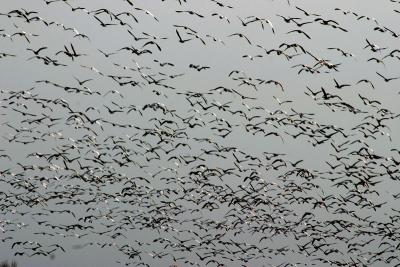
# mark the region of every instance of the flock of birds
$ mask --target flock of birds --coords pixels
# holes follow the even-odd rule
[[[125,0],[95,9],[96,1],[60,0],[35,0],[36,9],[0,7],[0,65],[3,71],[0,99],[0,250],[10,251],[16,259],[45,257],[54,258],[79,250],[96,249],[108,254],[116,266],[400,266],[400,171],[400,144],[397,135],[400,115],[397,103],[400,72],[395,67],[400,59],[400,50],[379,40],[399,41],[400,33],[377,18],[341,8],[329,10],[334,17],[284,1],[268,2],[294,15],[280,13],[266,17],[246,14],[236,1],[209,0],[196,7],[196,1],[184,0],[139,1]],[[335,45],[325,47],[317,35],[335,36]],[[391,0],[384,4],[393,7],[393,17],[400,13],[400,1]],[[159,11],[141,7],[147,4],[159,6]],[[230,50],[222,62],[217,58]],[[346,48],[352,45],[359,48],[354,52]],[[17,81],[7,77],[22,74]],[[364,28],[363,39],[355,39]],[[11,74],[13,64],[20,70]]]

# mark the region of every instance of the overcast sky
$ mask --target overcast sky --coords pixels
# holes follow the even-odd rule
[[[71,7],[61,2],[47,5],[43,0],[3,0],[0,9],[0,13],[5,14],[15,9],[24,9],[38,12],[38,16],[54,24],[47,26],[39,21],[26,22],[23,18],[0,16],[0,53],[10,53],[17,57],[0,57],[0,90],[20,91],[35,87],[34,92],[43,97],[64,99],[75,109],[84,111],[89,107],[99,108],[105,117],[146,128],[153,123],[150,119],[161,115],[146,113],[142,117],[137,113],[112,116],[106,112],[104,105],[112,108],[115,102],[123,106],[135,105],[141,108],[146,104],[158,102],[186,117],[198,114],[181,93],[189,91],[204,93],[219,86],[228,87],[256,100],[246,100],[224,94],[216,94],[209,97],[210,102],[228,103],[232,110],[261,106],[265,109],[261,115],[267,117],[274,111],[290,114],[294,111],[312,114],[316,124],[337,126],[349,133],[367,114],[357,114],[319,104],[306,94],[308,87],[315,91],[322,87],[352,105],[372,114],[373,107],[364,105],[359,95],[379,101],[382,107],[398,114],[400,110],[399,105],[400,80],[385,82],[376,72],[388,77],[399,77],[398,58],[387,57],[383,64],[368,60],[374,57],[380,59],[398,46],[398,40],[388,32],[379,32],[376,27],[390,29],[399,33],[399,14],[392,10],[400,8],[390,1],[319,1],[315,0],[295,1],[277,1],[245,0],[223,1],[234,8],[220,7],[215,2],[189,0],[181,5],[176,0],[156,1],[134,0],[134,6],[150,12],[137,11],[125,1],[86,0],[69,2],[72,7],[82,6],[91,11],[105,8],[115,13],[131,11],[139,22],[127,18],[132,27],[117,25],[102,27],[92,15],[80,10],[72,11]],[[233,145],[242,150],[259,156],[266,151],[286,154],[286,159],[291,161],[304,160],[303,166],[309,169],[328,170],[325,161],[332,160],[332,148],[329,142],[315,147],[305,138],[294,139],[287,133],[296,134],[295,128],[268,129],[279,132],[283,137],[254,135],[244,130],[246,122],[242,118],[217,110],[218,116],[240,126],[227,138],[218,138],[208,127],[188,129],[189,137],[203,136],[214,138],[224,145]],[[83,249],[70,249],[74,245],[102,241],[92,235],[80,238],[69,237],[49,239],[39,236],[42,243],[63,242],[69,253],[58,253],[54,259],[42,257],[13,257],[17,249],[11,249],[12,242],[0,242],[0,259],[16,259],[21,267],[38,266],[113,266],[118,261],[126,261],[122,254],[117,254],[115,248],[99,248],[87,246]],[[17,173],[19,161],[29,165],[30,159],[26,157],[30,152],[49,151],[57,145],[57,140],[25,145],[9,142],[11,129],[5,123],[18,126],[23,119],[20,114],[3,106],[0,119],[0,148],[12,157],[12,162],[5,158],[0,158],[0,170],[11,168]],[[267,55],[263,49],[278,49],[283,43],[300,45],[317,57],[338,65],[338,71],[321,68],[319,74],[299,73],[299,64],[314,65],[315,61],[311,56],[288,48],[287,53],[294,56],[289,60],[273,53]],[[373,150],[386,157],[392,156],[391,148],[399,148],[400,125],[397,120],[389,120],[387,130],[376,134],[376,138],[366,140]],[[43,231],[32,217],[15,217],[8,212],[0,216],[0,221],[14,220],[28,224],[19,231],[0,234],[1,239],[11,235],[15,240],[36,240],[35,232]],[[299,17],[301,22],[312,21],[317,17],[305,16],[296,6],[327,19],[335,20],[347,32],[314,22],[299,28],[292,23],[286,23],[279,15],[286,17]],[[92,90],[101,92],[102,96],[75,94],[36,81],[47,80],[67,86],[78,86],[74,76],[80,80],[91,79],[86,85]],[[380,193],[377,202],[389,201],[385,207],[374,214],[376,218],[400,203],[389,196],[397,192],[393,182],[388,181],[377,186]],[[145,175],[146,171],[155,173],[172,162],[162,160],[149,162],[147,170],[115,167],[129,176]],[[158,231],[136,230],[127,233],[129,242],[136,244],[133,240],[151,243]],[[37,58],[29,59],[34,54],[26,48],[35,49],[47,47],[42,53],[68,66],[45,65]],[[178,74],[185,74],[165,82],[175,89],[161,88],[145,83],[146,75],[162,78]],[[133,130],[103,125],[106,131],[99,134],[99,139],[112,135],[124,137],[135,134]],[[271,83],[255,88],[244,85],[234,77],[280,81],[282,88]],[[198,32],[199,37],[204,38],[206,45],[198,38],[187,34],[179,27],[183,39],[194,38],[186,43],[179,43],[174,25],[185,25]],[[108,75],[130,75],[140,85],[119,87]],[[69,114],[64,111],[43,109],[38,105],[28,104],[27,111],[34,113],[44,113],[63,118]],[[55,129],[67,138],[82,138],[82,132],[64,125]],[[238,19],[255,16],[270,20],[274,33],[269,24],[252,23],[244,27]],[[142,47],[146,41],[135,41],[126,29],[138,36],[154,35],[158,38],[149,38],[160,45],[161,51],[153,44]],[[88,54],[72,60],[65,55],[56,53],[72,46],[78,53]],[[132,46],[138,49],[151,49],[151,54],[134,55],[119,49]],[[226,168],[232,166],[231,160],[209,160],[208,164]],[[374,53],[365,48],[367,40],[386,50]],[[62,176],[62,172],[33,172],[29,175],[48,176]],[[23,31],[39,36],[28,36],[29,42],[22,36],[16,35],[11,38],[1,34],[15,34]],[[190,139],[193,151],[201,152],[203,144]],[[208,126],[213,116],[212,112],[199,115]],[[39,212],[42,207],[38,205],[31,209],[26,205],[20,211]],[[178,10],[193,10],[205,17],[175,12]],[[375,89],[365,83],[357,84],[360,79],[371,79]],[[278,248],[290,242],[283,238],[275,241]],[[161,66],[153,60],[174,63],[173,67]],[[201,71],[190,68],[191,64],[210,67]],[[52,223],[63,223],[67,218],[54,216]],[[341,84],[352,84],[341,89],[335,88],[334,78]],[[295,29],[304,30],[311,39],[300,33],[286,33]],[[262,176],[273,177],[274,171],[262,170]],[[147,256],[146,262],[153,266],[161,264]],[[90,40],[73,36],[77,32],[90,36]],[[111,185],[101,190],[113,192],[119,185]],[[353,56],[344,56],[338,51],[329,48],[340,48]],[[1,181],[5,193],[14,188]],[[106,14],[100,14],[101,20],[113,23]],[[237,36],[228,36],[237,33],[243,33],[250,42]],[[99,50],[116,54],[106,58]],[[82,66],[95,67],[102,75]],[[325,193],[336,190],[328,187],[320,190]],[[346,138],[337,136],[337,142],[345,142]],[[207,34],[222,40],[214,42]],[[145,246],[147,252],[151,252],[152,244]],[[139,71],[129,71],[139,66],[144,68]],[[240,74],[228,75],[234,70],[238,70]],[[112,92],[104,95],[111,90],[117,90],[121,95]],[[250,59],[244,55],[261,56]],[[81,205],[77,212],[84,215]],[[363,139],[361,134],[351,139]],[[213,12],[227,17],[218,18]],[[189,171],[182,167],[181,174]],[[231,181],[234,186],[241,181]],[[287,105],[278,103],[287,100]],[[153,249],[162,249],[156,244]],[[172,262],[164,261],[167,267]],[[307,260],[298,256],[303,263]],[[95,118],[97,113],[89,113]],[[152,186],[162,186],[156,182]],[[356,12],[346,14],[342,11]],[[98,227],[98,222],[92,225]]]

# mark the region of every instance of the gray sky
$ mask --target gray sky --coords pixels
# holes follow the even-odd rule
[[[45,21],[54,23],[48,26],[38,20],[27,23],[24,18],[0,16],[0,53],[9,53],[17,57],[0,57],[1,92],[0,146],[11,159],[0,158],[0,171],[10,168],[13,173],[23,173],[22,178],[8,175],[0,182],[3,192],[21,193],[31,197],[39,195],[44,196],[68,186],[80,185],[92,198],[98,190],[99,202],[90,205],[48,204],[47,209],[72,209],[79,217],[96,213],[99,217],[86,236],[80,237],[70,230],[63,237],[57,229],[52,229],[53,236],[40,236],[38,232],[49,231],[50,226],[39,226],[33,213],[43,211],[43,205],[8,207],[0,216],[0,227],[16,231],[0,233],[1,239],[11,236],[15,240],[32,240],[48,246],[55,243],[62,244],[68,252],[57,251],[53,260],[46,257],[15,257],[20,266],[117,266],[116,261],[127,262],[127,258],[115,247],[86,246],[82,249],[71,249],[76,244],[110,242],[110,238],[93,233],[107,230],[106,225],[114,222],[104,215],[115,207],[119,210],[129,209],[139,217],[145,216],[151,207],[142,208],[144,203],[122,204],[112,198],[103,201],[104,193],[119,193],[124,184],[104,184],[100,187],[71,178],[71,173],[61,169],[22,171],[18,164],[43,164],[42,160],[27,156],[31,153],[52,153],[61,145],[75,144],[79,147],[71,157],[92,158],[96,151],[109,150],[110,136],[126,139],[137,137],[153,145],[158,144],[157,136],[142,136],[143,131],[103,123],[91,125],[98,134],[98,142],[76,143],[72,140],[87,140],[86,130],[74,128],[67,119],[70,115],[67,109],[57,106],[51,111],[32,101],[6,99],[10,93],[35,87],[32,93],[47,99],[63,98],[75,110],[84,111],[91,107],[100,109],[86,112],[92,119],[100,117],[107,121],[134,125],[142,129],[154,128],[155,120],[179,120],[174,116],[143,107],[152,103],[161,103],[183,118],[195,117],[204,126],[185,129],[190,149],[182,146],[174,153],[178,156],[199,155],[205,149],[213,149],[212,145],[196,141],[198,137],[209,138],[224,146],[233,146],[249,154],[262,157],[264,152],[284,153],[286,162],[302,161],[303,168],[321,173],[314,182],[318,187],[307,193],[314,197],[322,195],[347,196],[346,188],[332,186],[333,182],[323,178],[336,176],[324,173],[330,170],[325,161],[334,162],[336,153],[331,144],[362,140],[381,158],[384,165],[390,164],[389,157],[400,158],[391,149],[399,149],[400,125],[395,117],[384,121],[385,126],[372,137],[365,138],[362,133],[353,129],[369,115],[377,119],[379,109],[386,109],[397,115],[400,110],[398,105],[400,80],[385,82],[376,72],[386,77],[400,77],[397,57],[386,57],[383,64],[367,60],[374,58],[381,59],[398,46],[398,40],[388,32],[379,32],[376,27],[398,31],[398,4],[387,1],[291,1],[290,5],[285,1],[228,1],[233,8],[219,7],[214,1],[189,1],[181,5],[176,1],[135,1],[134,5],[153,14],[156,18],[131,6],[125,1],[70,1],[72,7],[83,6],[89,11],[105,8],[115,13],[128,11],[135,15],[138,23],[128,17],[123,17],[132,27],[117,25],[102,28],[92,13],[88,14],[81,10],[71,12],[71,7],[61,2],[46,5],[42,0],[2,2],[0,13],[5,14],[15,9],[36,11]],[[151,180],[150,187],[157,189],[179,189],[178,181],[170,184],[150,176],[163,168],[176,168],[175,178],[189,179],[190,166],[168,159],[166,155],[159,160],[146,161],[146,157],[138,156],[138,163],[147,167],[108,165],[98,173],[114,170],[115,174],[129,177],[144,176]],[[144,262],[152,266],[168,265],[174,262],[169,256],[159,261],[148,255],[163,250],[163,245],[153,241],[156,237],[174,238],[174,232],[138,228],[124,233],[128,238],[115,238],[116,247],[127,243],[140,249]],[[219,86],[225,86],[253,99],[242,99],[237,95],[216,92],[205,96],[209,103],[227,103],[230,111],[241,110],[250,116],[261,116],[254,121],[270,121],[262,127],[268,132],[277,132],[279,136],[246,132],[247,119],[222,109],[201,110],[199,105],[192,106],[185,95],[188,91],[206,93]],[[335,135],[330,141],[314,146],[311,138],[292,138],[299,130],[295,126],[278,123],[280,119],[295,118],[294,112],[313,113],[309,130],[328,125],[334,125],[350,136]],[[286,261],[308,263],[309,259],[297,252],[294,236],[277,235],[271,243],[257,242],[264,234],[244,232],[240,237],[243,242],[276,248],[289,246],[288,255],[279,255],[269,260],[254,260],[252,266],[279,264]],[[374,203],[388,202],[380,210],[354,208],[360,216],[371,215],[376,222],[386,222],[395,213],[391,208],[400,204],[392,195],[399,193],[397,183],[386,176],[384,181],[373,187],[380,195],[371,194],[367,196]],[[60,118],[62,123],[49,127],[42,125],[29,134],[47,138],[26,145],[9,141],[15,132],[9,125],[19,128],[33,126],[15,109]],[[303,64],[315,67],[316,60],[299,50],[287,49],[286,53],[294,57],[290,59],[263,50],[280,49],[283,43],[300,45],[318,58],[326,59],[329,64],[340,64],[337,71],[321,67],[317,73],[298,72]],[[365,112],[354,114],[343,106],[327,106],[307,95],[307,86],[316,92],[323,87],[328,93],[339,96],[341,101]],[[312,21],[318,17],[306,16],[296,6],[322,17],[334,20],[348,32],[314,22],[301,27],[285,22],[278,16],[299,17],[299,22]],[[78,87],[75,77],[81,80],[91,79],[84,86],[100,93],[90,95],[65,91],[61,88],[36,81],[47,80],[65,86]],[[289,182],[276,179],[288,169],[273,170],[260,167],[256,170],[261,178],[283,187]],[[177,215],[178,220],[198,216],[222,221],[229,207],[221,205],[217,211]],[[207,156],[205,162],[208,167],[235,168],[233,157],[226,158]],[[27,48],[35,50],[43,46],[48,47],[40,53],[68,66],[46,66],[39,58],[28,59],[34,55]],[[0,242],[0,259],[11,259],[22,247],[11,248],[13,241]],[[26,179],[39,186],[38,192],[33,193],[11,185],[11,179]],[[216,117],[236,126],[227,138],[218,137]],[[193,29],[206,43],[178,28],[183,39],[194,38],[186,43],[179,43],[175,25],[185,25]],[[270,20],[275,30],[275,35],[268,24],[252,23],[244,27],[238,19],[255,16]],[[76,219],[67,214],[47,218],[52,225],[76,223]],[[319,209],[314,211],[319,222],[345,216]],[[222,182],[235,188],[246,184],[243,177],[227,176]],[[272,83],[257,85],[257,89],[242,83],[244,77],[252,84],[257,79],[279,81],[284,90]],[[120,86],[109,75],[127,76],[140,84]],[[88,54],[72,60],[66,55],[56,53],[72,45],[78,53]],[[109,114],[105,106],[115,109],[136,106],[139,112]],[[311,209],[306,205],[286,205],[295,215]],[[151,54],[135,55],[120,48],[151,49]],[[148,84],[148,77],[163,79],[170,88]],[[375,52],[364,48],[367,44],[367,39],[385,50]],[[380,102],[378,108],[364,103],[360,96]],[[29,42],[22,36],[5,37],[23,31],[39,36],[28,36]],[[195,253],[176,253],[193,261],[198,261]],[[163,198],[149,193],[149,199],[157,206]],[[176,12],[176,10],[193,10],[205,17]],[[118,23],[102,13],[98,18],[107,23]],[[158,36],[145,40],[135,41],[127,29],[137,37]],[[297,28],[305,31],[311,39],[299,33],[286,33]],[[177,233],[180,239],[195,237],[188,232]],[[191,64],[210,67],[201,71],[190,68]],[[90,40],[73,37],[77,32],[90,36]],[[334,79],[351,87],[335,88]],[[346,56],[329,48],[339,48],[354,56]],[[349,151],[360,149],[360,143],[348,145]],[[228,36],[235,33],[243,33],[251,43],[237,36]],[[183,230],[193,224],[171,224]],[[365,83],[356,84],[363,79],[369,79],[376,89]],[[132,142],[129,147],[134,151],[144,150]],[[48,188],[42,186],[42,177],[50,180]],[[215,12],[227,17],[229,21],[211,15]],[[157,42],[161,51],[153,44],[143,45],[150,40]],[[384,167],[374,165],[373,171],[382,172]],[[297,216],[287,215],[287,220],[295,222]],[[162,66],[153,60],[174,63]],[[99,50],[117,54],[106,57]],[[236,260],[227,266],[240,266],[240,261]],[[29,215],[13,215],[14,209]],[[335,248],[343,249],[345,243],[339,242]],[[82,66],[95,67],[101,74]],[[251,60],[243,55],[261,56]],[[208,35],[222,40],[214,42]],[[234,70],[243,71],[237,74],[229,75]],[[115,221],[123,217],[113,214]],[[355,12],[345,15],[341,10]],[[169,76],[185,74],[174,79]],[[276,209],[273,214],[285,213]],[[335,177],[348,174],[344,171]],[[209,230],[214,235],[219,231]]]

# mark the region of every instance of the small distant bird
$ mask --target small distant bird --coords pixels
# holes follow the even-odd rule
[[[244,34],[240,33],[233,33],[235,34],[228,35],[228,37],[237,36],[244,39],[251,45],[251,42],[250,41]]]
[[[400,79],[400,77],[396,77],[388,78],[377,72],[376,73],[377,75],[384,79],[385,82],[391,82],[389,81]]]
[[[308,39],[312,39],[311,38],[308,34],[301,30],[297,29],[293,30],[286,33],[289,34],[295,32],[301,34],[302,34],[308,38]]]
[[[34,50],[30,48],[27,48],[27,50],[32,52],[36,55],[40,55],[38,54],[43,50],[47,49],[48,47],[45,46],[43,47],[38,48],[40,49]]]
[[[193,40],[189,38],[190,39],[182,39],[182,38],[178,30],[176,28],[176,33],[179,39],[180,44],[181,43],[184,43],[188,41]]]
[[[335,84],[335,88],[340,89],[344,87],[352,86],[349,84],[339,84],[335,78],[333,79]]]

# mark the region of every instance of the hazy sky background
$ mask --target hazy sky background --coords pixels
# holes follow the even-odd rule
[[[315,123],[336,125],[348,132],[366,116],[319,105],[305,93],[307,86],[316,91],[322,87],[354,106],[371,113],[375,109],[364,105],[358,94],[380,102],[382,107],[399,114],[400,79],[385,83],[375,72],[381,73],[387,77],[400,77],[397,58],[386,58],[384,64],[366,61],[372,57],[380,58],[399,46],[399,39],[373,29],[384,26],[398,32],[399,14],[392,9],[400,9],[400,5],[387,1],[318,1],[314,0],[288,1],[223,1],[235,8],[222,8],[212,1],[188,1],[181,6],[177,1],[134,1],[134,6],[150,11],[159,21],[121,1],[90,0],[68,2],[73,6],[83,6],[89,11],[105,8],[115,12],[132,11],[140,22],[127,18],[136,36],[143,36],[143,32],[168,39],[155,41],[162,47],[162,51],[151,45],[147,47],[154,53],[135,56],[124,50],[106,59],[97,49],[110,53],[131,45],[140,49],[145,41],[136,42],[121,25],[102,28],[92,15],[81,11],[72,12],[70,7],[61,2],[48,5],[43,1],[5,0],[0,7],[0,13],[4,14],[14,9],[25,9],[39,12],[38,16],[48,21],[56,21],[60,24],[47,27],[41,22],[26,23],[23,19],[0,15],[0,53],[10,53],[18,56],[0,58],[0,90],[20,91],[35,87],[33,92],[43,97],[64,99],[75,109],[83,111],[91,106],[101,109],[101,114],[91,111],[92,118],[102,117],[142,127],[152,127],[155,123],[148,121],[153,117],[169,118],[160,113],[146,111],[142,117],[137,113],[109,116],[103,106],[112,107],[112,101],[124,106],[135,105],[141,108],[148,103],[159,102],[186,118],[197,114],[181,94],[187,91],[204,93],[219,86],[233,88],[244,95],[256,98],[253,102],[224,94],[216,94],[209,97],[211,101],[228,102],[232,110],[261,106],[267,110],[256,113],[268,117],[274,117],[269,113],[278,110],[291,114],[295,111],[314,114]],[[259,156],[266,151],[286,154],[286,159],[292,162],[302,159],[304,168],[316,170],[328,170],[326,160],[332,160],[330,142],[315,147],[304,138],[292,139],[285,131],[296,134],[295,128],[269,129],[278,132],[285,137],[254,135],[244,130],[245,120],[221,111],[210,110],[231,123],[241,125],[227,138],[218,138],[209,127],[187,129],[190,137],[202,136],[214,138],[223,145],[236,147],[243,151]],[[0,259],[16,259],[20,266],[117,266],[116,261],[127,261],[125,256],[117,254],[115,248],[99,248],[87,246],[83,249],[70,249],[74,245],[89,242],[102,242],[95,235],[79,238],[74,237],[49,239],[32,233],[42,231],[30,216],[14,216],[9,210],[0,215],[0,221],[22,221],[30,225],[15,232],[0,233],[0,240],[10,235],[16,240],[39,240],[49,245],[58,242],[68,249],[67,253],[57,253],[55,259],[40,257],[12,257],[18,249],[12,249],[9,241],[0,243]],[[5,107],[0,109],[0,147],[13,159],[0,158],[0,170],[9,169],[19,173],[18,162],[36,164],[25,156],[32,152],[48,152],[57,145],[68,141],[55,140],[25,145],[8,142],[11,130],[5,123],[17,126],[23,118],[17,113]],[[315,65],[313,57],[301,53],[290,60],[274,54],[267,55],[258,45],[276,50],[282,43],[298,43],[316,56],[339,65],[338,70],[314,75],[303,72],[299,75],[297,64]],[[400,125],[397,120],[386,121],[391,139],[383,133],[366,140],[375,153],[389,157],[393,156],[392,148],[399,148]],[[277,14],[287,17],[301,17],[302,22],[315,19],[303,15],[295,6],[338,22],[348,33],[315,23],[301,27],[312,39],[296,33],[285,34],[297,28],[293,23],[285,23]],[[376,187],[381,194],[374,200],[378,203],[388,201],[386,207],[371,214],[375,219],[382,216],[400,203],[390,196],[398,192],[395,182],[388,180]],[[81,80],[94,79],[86,84],[91,90],[102,92],[102,96],[67,93],[60,88],[35,82],[39,80],[47,80],[67,86],[77,86],[74,76]],[[151,242],[159,236],[156,231],[138,229],[125,234],[130,238],[117,240],[138,247],[136,240],[151,243],[141,247],[150,254],[153,248]],[[249,86],[239,86],[241,82],[228,76],[232,70],[241,70],[240,76],[280,81],[285,91],[272,84],[260,86],[257,91]],[[129,176],[147,175],[174,164],[164,159],[148,163],[148,169],[128,168],[115,168]],[[205,41],[206,46],[196,39],[183,44],[179,43],[173,25],[186,25],[196,30]],[[161,78],[160,72],[170,75],[183,73],[184,75],[164,82],[177,89],[162,88],[144,83],[143,73]],[[36,49],[43,46],[49,47],[41,53],[69,66],[47,66],[37,59],[27,60],[33,55],[27,48]],[[264,31],[258,22],[243,27],[238,19],[253,15],[272,21],[276,35],[266,23]],[[103,125],[105,129],[98,137],[135,135],[135,130]],[[140,82],[140,86],[119,86],[106,75],[128,75]],[[40,110],[40,105],[29,105],[29,112],[64,118],[70,115],[64,110]],[[83,135],[82,131],[63,125],[54,129],[67,138],[79,139]],[[72,61],[66,55],[54,55],[72,43],[78,52],[88,54]],[[230,159],[210,160],[206,164],[226,168],[233,166]],[[388,48],[382,52],[374,53],[364,48],[367,44],[366,39],[379,46]],[[364,19],[358,20],[352,14],[344,15],[338,8],[375,18],[377,22]],[[74,37],[74,32],[64,30],[62,25],[73,28],[89,37],[90,41]],[[8,38],[1,34],[11,34],[22,31],[40,36],[29,36],[30,44],[21,35]],[[203,144],[191,139],[192,155],[202,151]],[[211,127],[212,114],[202,112],[198,117]],[[178,14],[175,10],[193,10],[205,16],[201,18],[187,14]],[[345,57],[327,47],[339,47],[355,56]],[[37,173],[32,171],[29,175],[49,176],[62,175],[62,171]],[[252,46],[241,38],[227,36],[238,32],[243,33],[250,39]],[[191,63],[211,68],[200,72],[188,67]],[[348,83],[353,86],[340,89],[334,87],[334,78],[341,83]],[[53,223],[62,223],[71,219],[67,216],[52,217]],[[338,189],[327,186],[314,192],[328,194]],[[274,179],[275,172],[263,170],[261,175],[267,179]],[[153,267],[161,263],[143,255],[144,261]],[[145,67],[141,72],[121,69],[113,63],[130,68]],[[278,247],[291,242],[283,237],[273,243]],[[376,89],[364,83],[356,85],[360,79],[371,79]],[[173,62],[174,67],[161,67],[153,59],[163,62]],[[211,15],[214,11],[229,18],[230,23]],[[66,206],[81,215],[86,214],[82,207]],[[38,205],[31,210],[26,206],[19,211],[39,212],[42,206]],[[101,191],[116,192],[119,185],[111,185]],[[95,66],[105,77],[81,66]],[[207,34],[220,38],[225,44],[211,41]],[[253,60],[242,57],[247,54],[264,56]],[[4,192],[15,192],[3,180]],[[280,105],[274,97],[294,102]],[[292,259],[307,262],[303,255],[294,255]],[[267,263],[277,264],[286,257],[281,256]],[[124,97],[111,93],[104,95],[108,90],[118,90]],[[178,173],[182,176],[189,171],[183,165]],[[336,216],[319,212],[321,219]],[[103,230],[98,222],[92,224],[96,231]],[[166,186],[161,182],[153,181],[152,187]],[[236,187],[241,180],[227,181]],[[336,142],[345,142],[346,138],[338,136]],[[189,154],[188,150],[182,148],[181,155]],[[101,14],[101,19],[108,22],[107,15]],[[205,212],[204,217],[218,215]],[[248,235],[243,238],[253,242],[252,237]],[[154,245],[154,250],[163,249],[158,245]],[[304,207],[292,207],[300,212]],[[174,261],[161,262],[167,266]],[[90,151],[89,145],[81,151]],[[99,210],[108,209],[99,205]],[[362,139],[361,135],[351,139]],[[241,266],[236,262],[230,266]],[[291,55],[295,50],[287,50]],[[8,95],[2,91],[1,97]],[[267,264],[260,261],[254,264]],[[220,214],[222,220],[224,208]]]

